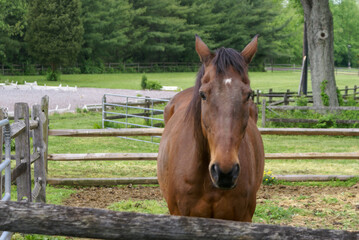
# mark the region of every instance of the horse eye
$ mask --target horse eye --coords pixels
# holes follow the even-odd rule
[[[206,96],[204,92],[202,91],[199,92],[201,98],[204,100],[206,100]]]
[[[246,101],[248,101],[252,95],[252,92],[248,93],[248,95],[246,99]]]

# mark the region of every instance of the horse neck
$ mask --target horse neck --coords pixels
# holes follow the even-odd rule
[[[202,131],[202,128],[200,118],[192,117],[191,119],[191,123],[188,124],[191,124],[193,126],[194,130],[193,129],[194,138],[196,146],[197,154],[198,159],[209,161],[210,155],[208,140],[204,135]]]

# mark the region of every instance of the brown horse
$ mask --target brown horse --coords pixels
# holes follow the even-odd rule
[[[196,35],[196,50],[203,64],[197,76],[195,87],[183,91],[175,96],[165,109],[165,118],[166,124],[160,145],[158,159],[158,179],[161,190],[167,202],[170,213],[174,215],[178,215],[217,218],[251,222],[256,206],[256,194],[262,181],[264,166],[264,150],[261,136],[256,125],[257,115],[256,107],[250,98],[251,94],[250,83],[247,73],[249,64],[257,49],[257,36],[247,45],[241,53],[229,48],[220,48],[215,52],[211,52],[204,42]]]

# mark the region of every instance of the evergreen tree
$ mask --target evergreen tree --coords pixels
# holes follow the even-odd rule
[[[138,38],[133,41],[142,41],[144,46],[134,51],[134,58],[139,61],[181,61],[181,58],[186,49],[184,43],[189,41],[194,42],[194,38],[195,32],[194,27],[187,23],[186,17],[190,10],[187,6],[181,6],[179,1],[175,0],[165,0],[161,1],[153,0],[145,0],[141,1],[133,1],[133,5],[135,9],[144,9],[143,13],[135,17],[134,24],[136,28],[141,28],[142,34],[138,36]]]
[[[216,47],[230,47],[241,51],[247,43],[258,33],[260,36],[258,50],[252,65],[256,65],[263,71],[263,64],[266,59],[280,55],[281,47],[277,47],[272,43],[280,41],[283,37],[283,28],[288,25],[289,20],[282,22],[275,22],[282,8],[281,3],[275,0],[262,1],[260,0],[244,0],[240,1],[232,0],[224,0],[220,1],[213,1],[212,15],[216,18],[215,28],[209,34],[213,39],[216,44]]]
[[[28,50],[30,54],[43,63],[51,65],[52,72],[54,72],[60,64],[68,64],[75,60],[81,48],[83,33],[83,26],[80,19],[81,5],[79,0],[64,0],[60,1],[56,0],[33,0],[30,4],[28,19],[29,26],[26,34],[25,39],[28,44]]]
[[[14,0],[12,1],[0,0],[0,61],[3,63],[9,62],[10,63],[15,63],[23,61],[28,56],[25,54],[24,47],[23,39],[26,26],[26,20],[25,16],[27,11],[27,0]]]
[[[94,62],[115,62],[122,61],[129,57],[132,43],[131,40],[131,36],[136,34],[139,31],[133,27],[133,18],[137,12],[132,7],[127,0],[106,0],[102,1],[94,0],[82,0],[82,4],[83,10],[82,19],[85,31],[84,36],[84,42],[81,53],[82,60],[87,60],[89,59]]]

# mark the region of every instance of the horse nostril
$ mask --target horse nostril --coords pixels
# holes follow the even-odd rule
[[[210,168],[210,173],[215,186],[224,189],[230,189],[236,186],[237,179],[239,175],[240,171],[240,167],[239,164],[234,164],[231,170],[227,172],[223,172],[218,164],[213,164]]]
[[[219,179],[220,172],[218,164],[213,164],[211,167],[211,174],[214,181],[217,182]]]
[[[234,168],[233,166],[231,173],[232,171],[232,176],[233,180],[237,179],[239,175],[240,169],[240,168],[239,164],[235,164]]]

